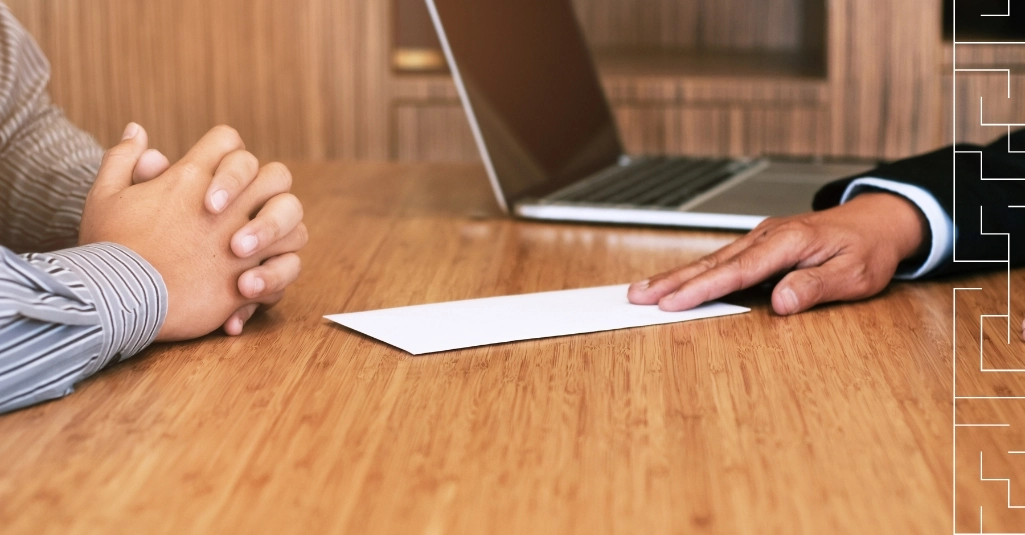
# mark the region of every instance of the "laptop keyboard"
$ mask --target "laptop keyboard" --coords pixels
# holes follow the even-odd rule
[[[562,202],[607,205],[617,205],[675,207],[683,204],[734,176],[752,164],[732,159],[699,159],[675,157],[653,157],[636,160],[629,165],[608,169],[591,178],[559,191],[545,198],[543,202]]]

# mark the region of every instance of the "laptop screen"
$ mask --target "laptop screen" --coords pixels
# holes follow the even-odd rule
[[[511,203],[527,194],[551,191],[616,163],[623,153],[612,115],[570,0],[432,0],[490,160],[507,202]]]

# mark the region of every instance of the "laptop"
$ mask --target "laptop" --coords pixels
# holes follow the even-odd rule
[[[853,169],[768,163],[765,159],[698,158],[671,156],[632,156],[625,154],[613,114],[570,0],[426,0],[499,205],[506,212],[522,218],[560,221],[751,230],[768,216],[780,216],[809,211],[814,193],[827,181],[861,171],[863,167]]]

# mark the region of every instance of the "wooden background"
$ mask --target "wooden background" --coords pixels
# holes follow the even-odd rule
[[[795,50],[805,45],[803,22],[808,4],[821,4],[821,0],[573,0],[582,24],[593,47],[600,49],[617,46],[671,48]]]
[[[238,128],[258,157],[280,159],[477,160],[477,151],[449,75],[394,74],[389,67],[391,2],[364,0],[11,0],[7,3],[37,38],[53,64],[52,93],[71,118],[106,144],[114,142],[126,122],[136,120],[149,128],[158,147],[174,158],[214,124],[228,123]],[[573,0],[597,55],[629,151],[710,154],[783,154],[809,156],[898,157],[931,149],[950,139],[950,49],[942,44],[941,0]],[[695,75],[685,67],[697,57],[714,68]],[[964,121],[965,139],[994,137]],[[1001,63],[1025,64],[1025,57],[1000,58]],[[996,64],[995,58],[978,58],[980,65]]]
[[[180,155],[211,126],[226,122],[237,128],[258,156],[277,159],[387,158],[382,119],[386,102],[373,96],[382,93],[383,74],[388,68],[384,36],[387,23],[379,2],[346,0],[15,0],[6,2],[38,40],[53,65],[52,94],[76,123],[107,144],[114,142],[127,122],[135,120],[147,127],[155,144],[172,156]]]

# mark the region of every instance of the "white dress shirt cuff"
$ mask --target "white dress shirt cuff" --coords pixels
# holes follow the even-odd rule
[[[931,248],[925,261],[914,269],[898,271],[894,278],[904,280],[917,279],[929,273],[952,255],[953,243],[953,223],[950,217],[933,195],[923,188],[905,183],[890,180],[867,177],[853,180],[845,191],[840,203],[845,203],[866,190],[883,190],[900,195],[916,205],[926,217],[931,231]]]

